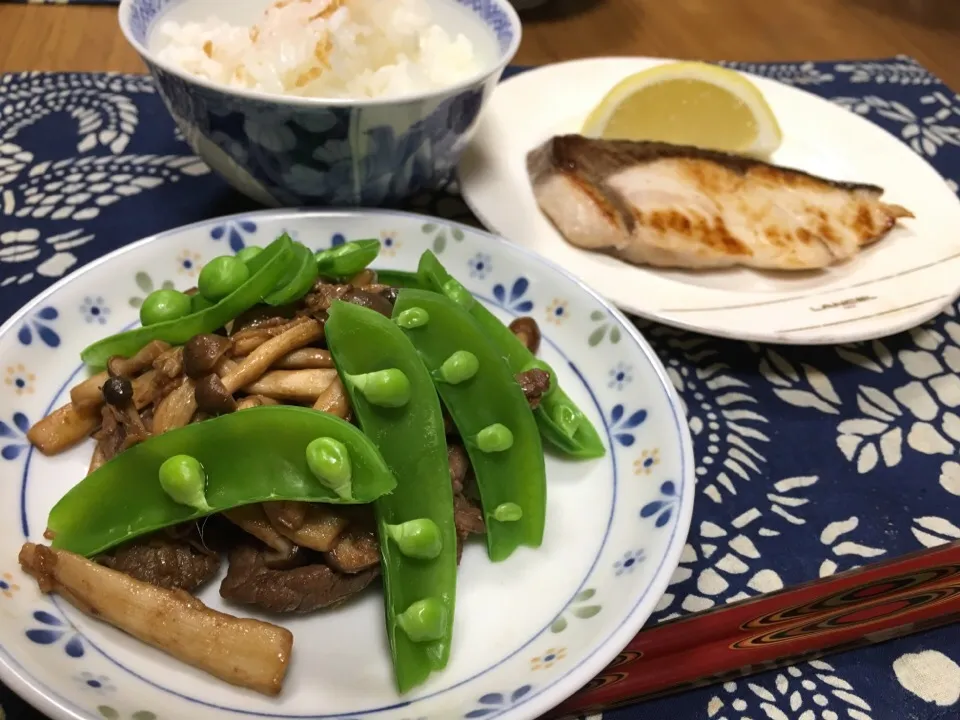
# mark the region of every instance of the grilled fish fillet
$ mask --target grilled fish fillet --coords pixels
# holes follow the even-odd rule
[[[822,268],[847,260],[865,246],[883,237],[902,218],[914,217],[906,208],[879,201],[884,189],[871,185],[836,182],[749,158],[665,143],[595,140],[576,135],[556,136],[528,154],[527,166],[538,205],[569,243],[584,249],[607,252],[629,263],[675,268],[708,269],[741,265],[764,269],[803,270]]]

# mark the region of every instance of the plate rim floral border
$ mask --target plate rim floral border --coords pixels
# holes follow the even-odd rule
[[[622,312],[583,282],[545,257],[480,228],[448,220],[442,220],[447,227],[480,236],[523,256],[532,264],[539,264],[568,281],[593,298],[631,338],[656,375],[671,411],[680,448],[679,492],[675,509],[677,519],[659,565],[650,582],[615,628],[595,648],[568,671],[532,692],[530,687],[510,705],[484,716],[489,718],[502,717],[518,720],[538,717],[571,695],[603,669],[637,633],[653,612],[656,604],[665,591],[678,564],[691,525],[695,492],[693,444],[686,422],[684,406],[663,365],[646,339]],[[434,217],[397,210],[338,208],[322,209],[289,208],[259,210],[206,219],[160,232],[123,246],[77,269],[34,297],[0,326],[0,337],[10,333],[45,300],[93,269],[144,246],[182,233],[232,221],[264,219],[286,221],[305,218],[331,220],[349,217],[398,217],[417,222],[438,222]],[[20,696],[42,712],[57,711],[61,716],[82,720],[96,719],[33,675],[0,643],[0,678]],[[254,717],[310,717],[246,711],[242,713]],[[148,681],[156,689],[190,699],[177,692]],[[610,427],[604,417],[604,431],[611,437]],[[363,714],[391,709],[385,708],[359,711]],[[354,712],[326,717],[349,717]],[[138,672],[125,668],[136,677],[141,677]],[[226,712],[237,712],[229,708],[219,708]],[[95,649],[110,659],[97,645]]]

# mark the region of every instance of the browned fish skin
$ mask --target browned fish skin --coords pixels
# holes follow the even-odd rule
[[[569,242],[581,248],[607,252],[633,264],[700,269],[742,265],[768,269],[793,270],[818,269],[849,259],[865,246],[884,236],[903,217],[913,217],[907,209],[879,201],[884,189],[873,185],[832,181],[797,170],[779,167],[751,158],[664,143],[593,140],[577,135],[554,137],[528,154],[527,164],[538,205]]]

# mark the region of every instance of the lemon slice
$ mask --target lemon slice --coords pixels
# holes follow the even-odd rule
[[[777,149],[781,141],[779,124],[761,92],[740,73],[709,64],[694,62],[678,62],[660,65],[627,77],[611,89],[586,120],[582,132],[584,136],[607,139],[650,140],[743,154],[765,156]]]

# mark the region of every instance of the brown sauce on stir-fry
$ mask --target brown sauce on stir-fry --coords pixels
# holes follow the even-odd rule
[[[35,576],[44,592],[56,591],[85,604],[81,609],[100,616],[139,638],[221,678],[271,694],[279,692],[292,639],[282,628],[217,613],[190,596],[217,576],[226,558],[226,574],[218,589],[224,599],[275,613],[306,613],[339,605],[364,590],[380,573],[380,548],[371,508],[280,500],[250,505],[134,539],[90,561],[63,551],[27,544],[20,556],[24,569]],[[325,343],[324,328],[332,301],[345,300],[390,316],[398,289],[378,283],[375,273],[367,271],[350,283],[317,282],[303,300],[281,309],[258,305],[216,333],[196,335],[180,347],[154,340],[131,358],[111,357],[105,371],[79,383],[71,392],[71,402],[41,420],[29,431],[30,440],[47,455],[61,452],[92,436],[95,442],[89,468],[90,473],[127,449],[151,437],[222,414],[265,405],[301,405],[351,421],[350,402]],[[250,679],[239,681],[232,670],[193,646],[200,641],[170,636],[141,625],[131,602],[124,611],[123,593],[134,593],[161,611],[193,623],[194,627],[219,626],[225,648],[249,631],[260,635],[264,652],[250,660]],[[466,538],[485,531],[467,454],[453,424],[445,416],[459,558]],[[536,368],[516,376],[532,408],[550,388],[550,375]],[[510,327],[527,345],[539,343],[539,330],[533,318],[523,318]],[[74,593],[74,586],[100,584],[109,589],[102,602]]]

